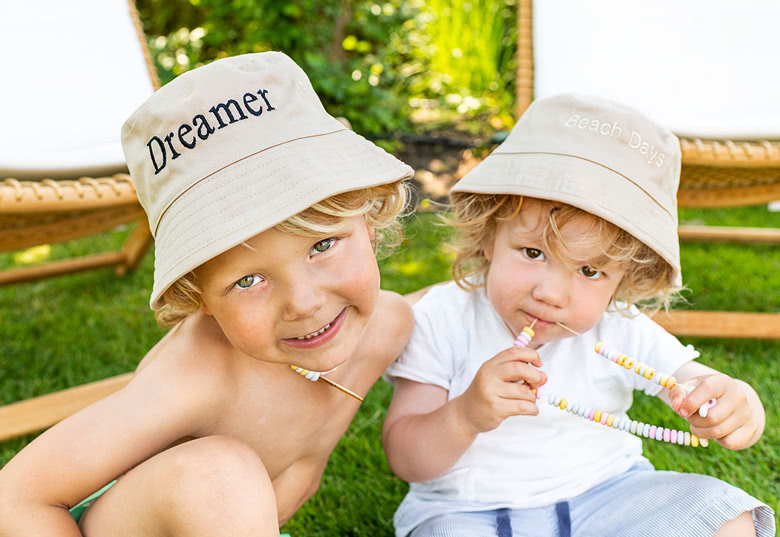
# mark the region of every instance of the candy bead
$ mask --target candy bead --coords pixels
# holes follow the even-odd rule
[[[628,356],[626,360],[624,363],[624,367],[627,369],[631,369],[631,368],[634,364],[634,359],[629,357]]]
[[[662,427],[658,427],[656,430],[655,438],[657,441],[661,441],[663,438],[664,428]]]
[[[559,403],[559,405],[562,410],[567,408],[567,400],[564,398],[562,398]]]
[[[666,387],[670,390],[674,388],[676,385],[676,378],[672,376],[672,377],[669,378],[666,383]]]
[[[677,431],[677,441],[678,445],[684,445],[684,431]]]
[[[699,438],[700,445],[703,447],[708,447],[709,443],[707,439]]]
[[[672,443],[677,443],[677,432],[676,430],[672,430],[670,434],[670,440],[668,440]]]
[[[652,425],[651,424],[648,434],[650,438],[655,438],[655,435],[657,427],[658,426]]]
[[[555,400],[555,396],[552,394],[551,393],[548,397],[548,404],[553,405],[554,405]]]
[[[629,427],[629,432],[633,434],[636,434],[638,422],[634,420],[632,420]]]
[[[660,375],[659,381],[658,381],[661,386],[666,387],[667,383],[670,378],[668,375],[662,375],[661,377]]]
[[[691,433],[686,431],[684,434],[684,445],[689,446],[691,443]]]
[[[623,366],[624,362],[627,357],[626,355],[622,354],[618,357],[616,364]]]
[[[648,366],[645,364],[640,362],[635,369],[635,372],[641,376],[643,376]],[[638,372],[637,370],[638,367]]]
[[[699,443],[699,440],[697,436],[692,434],[691,435],[690,442],[692,447],[698,447]]]
[[[534,333],[533,329],[528,326],[527,326],[522,329],[522,332],[527,334],[529,337],[529,339],[532,339],[535,335],[535,331]]]
[[[561,398],[562,397],[556,396],[555,396],[553,404],[553,406],[557,406],[560,404]]]
[[[603,346],[603,342],[597,342],[596,346],[595,347],[595,351],[596,353],[600,353],[600,351]]]
[[[593,416],[593,421],[598,422],[600,422],[601,417],[601,413],[602,414],[600,410],[595,410]]]
[[[605,425],[608,418],[608,414],[605,412],[604,414],[603,412],[600,420],[598,420],[600,424]]]
[[[650,424],[645,424],[642,432],[642,436],[646,438],[648,437],[651,426]]]
[[[669,429],[665,429],[663,433],[663,440],[668,443],[669,441],[670,443],[671,433]]]
[[[652,367],[648,367],[646,371],[644,373],[644,378],[648,379],[648,380],[653,378],[654,374],[654,370]]]

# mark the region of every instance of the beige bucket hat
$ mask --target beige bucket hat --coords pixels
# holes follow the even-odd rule
[[[414,170],[346,127],[326,112],[303,70],[282,52],[265,52],[221,59],[181,75],[152,95],[123,125],[121,134],[124,153],[140,201],[145,210],[155,242],[154,286],[149,303],[153,309],[161,308],[160,297],[173,282],[205,262],[324,199],[340,193],[411,178]]]
[[[624,105],[599,98],[570,94],[564,94],[534,101],[517,123],[506,140],[452,188],[451,193],[462,192],[520,195],[563,202],[590,212],[620,227],[654,250],[675,269],[677,285],[681,284],[676,195],[679,184],[681,157],[679,140],[670,131],[653,123],[638,112]]]

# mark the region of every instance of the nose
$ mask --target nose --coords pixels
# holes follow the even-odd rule
[[[283,320],[287,322],[310,317],[318,311],[325,303],[327,299],[326,294],[323,289],[316,281],[304,274],[300,277],[291,281],[287,286],[287,292],[285,297],[283,314],[282,315]]]
[[[549,306],[557,308],[563,308],[568,304],[572,273],[563,267],[557,267],[546,271],[533,288],[532,293],[532,298]]]

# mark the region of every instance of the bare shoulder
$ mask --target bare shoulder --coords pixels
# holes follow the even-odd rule
[[[382,290],[379,295],[376,308],[369,326],[368,340],[376,356],[382,356],[386,365],[393,361],[406,345],[412,332],[414,321],[411,305],[400,295],[394,292]]]
[[[200,315],[186,319],[167,334],[149,351],[139,365],[133,383],[147,385],[147,390],[158,384],[168,385],[167,390],[186,398],[190,405],[214,407],[223,393],[230,393],[231,367],[230,353],[232,348],[226,340],[212,318]]]

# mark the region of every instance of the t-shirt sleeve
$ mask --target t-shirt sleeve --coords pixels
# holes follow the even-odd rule
[[[655,375],[649,380],[637,375],[633,375],[636,389],[644,391],[646,394],[655,396],[665,389],[656,381],[664,374],[672,376],[681,366],[690,361],[698,358],[699,352],[694,349],[692,345],[683,345],[676,337],[669,333],[644,314],[640,314],[636,320],[641,329],[637,340],[638,348],[636,354],[636,358],[652,367]]]
[[[458,324],[456,319],[451,319],[454,308],[445,302],[443,290],[434,288],[419,301],[413,307],[415,322],[411,337],[407,345],[396,361],[386,369],[384,377],[389,381],[399,377],[426,384],[437,385],[449,391],[451,382],[454,376],[454,365],[456,344],[450,336]]]

